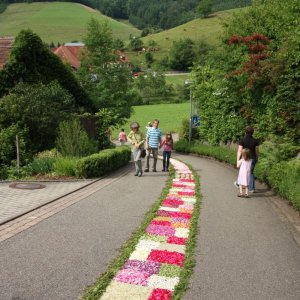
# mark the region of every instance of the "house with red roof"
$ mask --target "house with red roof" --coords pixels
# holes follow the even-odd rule
[[[4,65],[8,62],[9,57],[9,53],[13,45],[14,41],[14,37],[0,37],[0,70],[3,69]]]

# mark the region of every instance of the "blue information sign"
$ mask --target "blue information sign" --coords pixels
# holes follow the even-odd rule
[[[199,127],[200,125],[200,117],[195,115],[193,115],[192,118],[192,126],[195,127]]]

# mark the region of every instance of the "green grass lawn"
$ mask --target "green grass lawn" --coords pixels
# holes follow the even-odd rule
[[[185,80],[189,78],[190,76],[186,74],[180,74],[182,75],[177,75],[165,76],[166,80],[167,83],[169,84],[173,84],[174,86],[179,85],[183,85],[185,84]]]
[[[0,36],[16,36],[20,30],[30,28],[39,35],[46,42],[70,42],[75,40],[82,41],[82,38],[85,34],[87,24],[91,17],[101,21],[107,20],[112,29],[114,36],[128,41],[130,33],[133,35],[139,35],[140,31],[131,25],[119,22],[103,15],[100,12],[76,3],[60,2],[54,2],[52,3],[33,3],[29,4],[25,3],[19,4],[13,4],[9,5],[5,12],[0,15]]]
[[[130,123],[134,121],[139,121],[141,129],[145,134],[146,130],[145,127],[148,122],[152,122],[156,118],[160,120],[159,126],[164,133],[167,131],[177,132],[181,126],[182,119],[189,117],[189,104],[187,101],[186,103],[174,104],[164,104],[152,105],[138,106],[134,106],[134,112],[130,119],[122,128],[124,128],[127,134],[130,132]],[[116,128],[113,132],[113,138],[117,138],[120,128]]]
[[[246,8],[239,8],[220,12],[209,18],[203,19],[196,19],[179,26],[155,34],[149,35],[143,38],[142,39],[146,48],[150,40],[154,40],[156,42],[159,49],[157,52],[152,52],[155,60],[158,60],[165,56],[169,56],[173,42],[183,38],[189,38],[195,41],[198,40],[202,40],[206,42],[212,46],[217,46],[220,42],[219,38],[223,30],[222,23],[234,13],[242,9],[248,9]],[[127,55],[134,64],[145,65],[145,61],[144,54],[138,55],[136,52],[128,51]]]

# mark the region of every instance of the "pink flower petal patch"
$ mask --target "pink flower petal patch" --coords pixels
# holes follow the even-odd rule
[[[172,252],[165,250],[151,250],[149,257],[148,255],[148,260],[151,261],[155,261],[155,262],[171,264],[177,265],[181,267],[183,266],[183,262],[185,258],[185,255],[181,253],[177,252]]]
[[[181,245],[185,245],[187,240],[187,238],[181,238],[173,236],[172,236],[167,239],[167,243],[169,243]]]
[[[152,275],[150,274],[145,272],[141,272],[130,269],[124,269],[120,271],[119,271],[116,276],[115,279],[117,281],[125,283],[138,285],[147,286],[148,282],[148,278]]]
[[[153,290],[148,300],[170,300],[171,298],[172,293],[171,291],[166,289],[161,289],[157,288]]]
[[[155,225],[151,224],[147,227],[146,232],[146,233],[151,234],[165,236],[171,236],[175,235],[175,229],[170,226]]]

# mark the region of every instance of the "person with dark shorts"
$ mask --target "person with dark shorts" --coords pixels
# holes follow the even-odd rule
[[[239,144],[237,154],[237,161],[239,161],[241,157],[243,148],[244,149],[248,149],[250,150],[252,163],[251,164],[251,170],[250,177],[249,190],[250,194],[255,192],[255,186],[254,169],[258,159],[259,149],[259,141],[253,137],[254,130],[251,126],[247,126],[245,130],[245,135],[239,142]],[[238,187],[238,186],[237,182],[234,182],[234,185]]]

